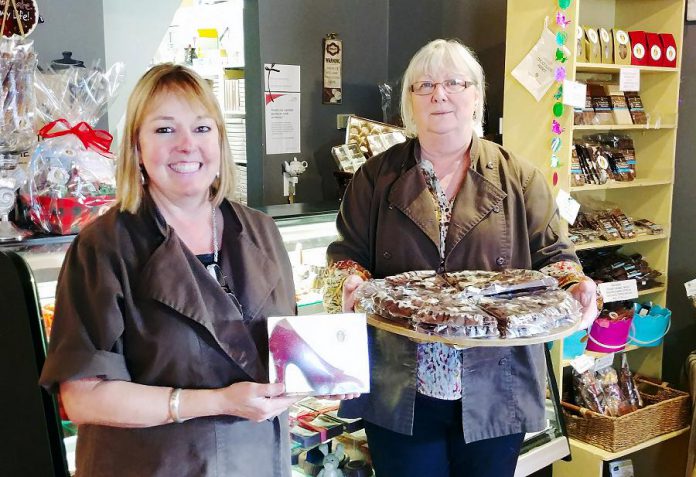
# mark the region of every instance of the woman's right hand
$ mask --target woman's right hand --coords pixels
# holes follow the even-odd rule
[[[363,278],[357,275],[349,275],[345,280],[343,284],[342,299],[342,306],[343,312],[349,313],[354,311],[355,299],[355,292],[360,284],[364,282]]]
[[[287,410],[289,406],[298,401],[299,397],[283,396],[285,388],[283,383],[272,383],[238,382],[220,390],[222,414],[238,416],[253,421],[260,422],[277,416]]]

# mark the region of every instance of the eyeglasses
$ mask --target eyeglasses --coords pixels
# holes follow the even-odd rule
[[[410,87],[410,91],[417,95],[428,95],[433,94],[438,84],[442,86],[445,92],[455,94],[461,92],[475,84],[475,82],[458,79],[449,79],[441,82],[423,81],[413,83]]]
[[[213,263],[206,267],[210,275],[214,277],[223,290],[243,314],[243,310],[242,306],[239,302],[236,297],[227,284],[226,279],[220,267],[217,263]]]

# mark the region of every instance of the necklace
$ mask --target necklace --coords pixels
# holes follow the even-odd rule
[[[212,234],[213,256],[213,263],[207,266],[206,268],[212,277],[219,280],[218,274],[220,269],[217,264],[219,251],[217,239],[218,230],[217,229],[217,222],[215,206],[211,203],[212,221]]]

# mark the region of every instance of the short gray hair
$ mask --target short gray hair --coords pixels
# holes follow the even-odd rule
[[[474,122],[474,129],[481,136],[485,97],[485,79],[483,70],[472,51],[457,40],[452,39],[448,40],[438,39],[430,42],[421,48],[412,58],[403,76],[401,100],[401,114],[407,136],[413,137],[417,136],[416,124],[413,115],[410,86],[420,77],[424,75],[433,75],[446,70],[470,75],[470,80],[474,82],[478,93],[478,100],[476,110],[476,118]]]

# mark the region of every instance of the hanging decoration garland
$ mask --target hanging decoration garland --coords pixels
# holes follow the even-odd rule
[[[572,0],[557,0],[559,10],[555,14],[556,24],[559,28],[555,36],[557,48],[555,56],[556,64],[554,71],[554,79],[558,86],[554,95],[554,103],[552,109],[553,119],[551,125],[551,130],[553,134],[551,142],[551,159],[550,164],[552,169],[557,169],[561,166],[560,160],[558,155],[561,145],[561,135],[564,130],[559,121],[564,116],[565,108],[562,102],[563,94],[563,82],[566,78],[566,72],[565,63],[568,59],[568,50],[565,45],[568,39],[568,34],[566,29],[570,22],[567,18],[565,12],[570,5]],[[552,180],[555,187],[558,183],[558,172],[554,170]]]

